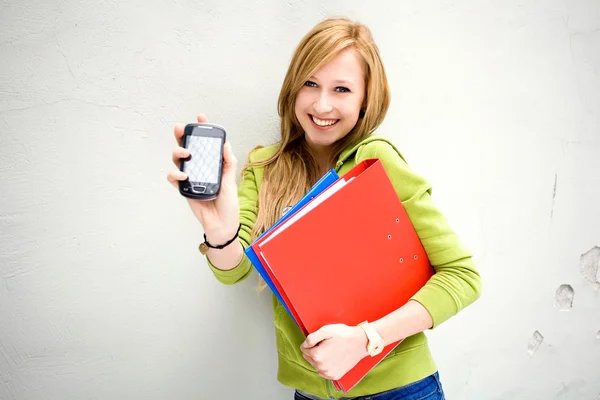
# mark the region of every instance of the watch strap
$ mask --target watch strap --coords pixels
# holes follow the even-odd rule
[[[367,320],[357,325],[363,329],[368,339],[368,344],[367,348],[370,355],[373,356],[379,354],[383,349],[384,345],[384,341],[373,326]]]

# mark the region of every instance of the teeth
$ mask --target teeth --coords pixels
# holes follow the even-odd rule
[[[338,121],[336,120],[322,120],[312,116],[312,118],[315,123],[316,124],[320,126],[328,126],[332,125]]]

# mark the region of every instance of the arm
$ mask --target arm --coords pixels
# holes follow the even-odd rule
[[[377,321],[377,326],[388,332],[390,324],[396,326],[394,338],[400,339],[428,328],[434,328],[454,315],[477,299],[481,292],[481,280],[473,262],[471,253],[463,246],[443,215],[434,204],[430,196],[431,186],[427,181],[410,170],[407,163],[392,146],[384,142],[376,141],[365,146],[356,158],[360,160],[371,158],[380,158],[411,220],[435,271],[434,275],[420,291],[413,296],[409,302],[398,310]],[[430,315],[431,321],[423,314],[422,307]]]
[[[201,201],[194,199],[186,199],[192,212],[202,225],[208,241],[213,245],[217,245],[229,242],[240,226],[239,238],[226,247],[220,250],[210,249],[207,254],[207,262],[218,280],[226,284],[233,284],[246,278],[251,272],[251,263],[244,255],[243,250],[250,244],[252,228],[255,222],[257,213],[258,185],[252,168],[245,169],[243,178],[239,188],[236,183],[237,161],[228,142],[223,145],[223,166],[221,188],[218,196],[215,200],[207,201]],[[178,146],[172,153],[172,160],[176,168],[168,173],[168,180],[176,189],[180,181],[188,179],[186,174],[179,170],[181,160],[190,156],[189,150],[182,147],[182,140],[184,133],[184,124],[175,124],[174,133]],[[209,121],[204,114],[199,114],[197,119],[200,123]]]
[[[257,217],[258,209],[258,192],[257,185],[253,168],[245,168],[238,190],[238,199],[240,210],[240,214],[239,219],[241,226],[238,240],[222,250],[210,249],[207,255],[207,263],[217,279],[224,284],[234,284],[243,280],[249,276],[252,270],[252,265],[248,258],[244,255],[243,251],[251,242],[251,232]],[[206,237],[210,238],[209,232]],[[247,162],[250,162],[250,155]]]
[[[431,315],[425,307],[415,300],[410,300],[405,305],[378,320],[373,322],[372,325],[384,341],[385,346],[425,330],[433,327],[433,321]],[[359,333],[364,334],[361,329]]]
[[[438,325],[454,315],[479,297],[481,290],[481,280],[472,260],[471,253],[463,246],[443,215],[435,206],[430,198],[431,188],[428,182],[411,171],[407,164],[394,147],[381,141],[374,141],[364,146],[357,155],[357,162],[371,158],[379,158],[382,162],[411,220],[435,271],[433,277],[403,306],[376,321],[370,321],[377,332],[387,345]],[[367,339],[365,333],[360,327],[338,324],[325,326],[307,337],[301,348],[305,358],[316,368],[322,377],[337,380],[367,355],[366,349]]]

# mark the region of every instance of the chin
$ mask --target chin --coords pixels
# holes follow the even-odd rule
[[[312,145],[322,147],[327,147],[332,145],[340,138],[330,137],[322,137],[325,136],[321,133],[320,135],[309,134],[305,134],[306,141],[307,141],[309,145]]]

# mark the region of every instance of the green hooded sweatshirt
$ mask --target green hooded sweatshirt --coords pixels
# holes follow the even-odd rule
[[[480,296],[481,280],[473,262],[471,253],[463,246],[443,215],[431,200],[431,185],[423,178],[412,171],[400,153],[393,144],[381,136],[371,135],[361,142],[346,149],[340,156],[335,166],[336,172],[341,176],[363,160],[377,158],[381,160],[414,226],[435,271],[434,275],[421,290],[411,298],[427,308],[433,320],[433,329],[476,300]],[[382,392],[418,381],[436,372],[437,368],[431,355],[426,336],[422,332],[406,338],[353,388],[348,393],[338,392],[330,381],[320,377],[316,371],[303,357],[300,347],[305,338],[302,332],[273,294],[274,321],[279,364],[278,381],[285,385],[324,398],[333,398],[363,396]],[[263,176],[263,167],[251,167],[246,169],[238,190],[241,229],[239,236],[244,249],[251,243],[251,232],[258,213],[258,196]],[[224,284],[234,284],[248,277],[252,270],[252,264],[245,255],[240,264],[231,270],[221,270],[208,263],[216,278]],[[253,151],[249,156],[249,161],[254,162],[266,159],[275,153],[277,146],[269,146]]]

